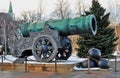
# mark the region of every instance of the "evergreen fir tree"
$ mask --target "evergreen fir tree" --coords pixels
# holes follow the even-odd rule
[[[107,13],[104,12],[107,10],[102,7],[101,6],[98,1],[99,0],[93,0],[92,3],[92,7],[90,7],[89,11],[85,11],[85,15],[94,14],[96,18],[98,27],[97,32],[97,34],[95,35],[86,34],[79,37],[79,38],[77,42],[79,48],[77,48],[77,52],[78,50],[77,55],[80,57],[86,57],[87,53],[89,49],[94,47],[95,48],[99,48],[97,49],[101,50],[101,52],[102,56],[109,55],[107,54],[112,54],[112,51],[113,53],[115,47],[117,44],[115,43],[117,40],[118,39],[115,35],[114,29],[109,27],[110,21],[109,22],[109,17],[110,13],[105,14]]]

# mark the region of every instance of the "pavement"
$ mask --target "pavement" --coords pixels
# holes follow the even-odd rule
[[[120,63],[118,60],[117,65],[117,72],[115,72],[115,66],[114,62],[111,62],[110,65],[112,69],[113,70],[104,69],[106,70],[100,70],[90,71],[89,75],[88,72],[89,71],[75,71],[68,73],[67,72],[63,73],[49,72],[31,72],[27,71],[29,72],[21,71],[10,71],[2,70],[4,71],[0,70],[0,78],[120,78]]]

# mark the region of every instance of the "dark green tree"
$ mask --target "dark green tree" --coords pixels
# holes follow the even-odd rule
[[[96,35],[92,35],[88,34],[82,35],[79,37],[77,43],[78,45],[77,52],[78,50],[77,55],[80,57],[86,57],[87,53],[89,49],[95,47],[93,48],[97,48],[101,50],[102,57],[103,56],[110,54],[114,51],[115,47],[117,44],[115,43],[117,40],[118,39],[115,35],[114,29],[109,27],[110,21],[109,22],[109,17],[110,13],[105,13],[106,9],[105,9],[99,4],[98,0],[92,0],[92,5],[89,9],[89,11],[85,11],[85,15],[94,14],[96,18],[98,27],[97,32],[97,34]]]

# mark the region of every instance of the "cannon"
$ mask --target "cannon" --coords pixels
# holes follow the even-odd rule
[[[91,14],[92,15],[78,17],[74,18],[71,18],[59,20],[53,20],[41,22],[35,22],[29,23],[31,22],[27,22],[23,24],[22,23],[21,29],[22,37],[14,47],[13,51],[17,51],[18,54],[19,52],[19,57],[22,57],[26,55],[33,54],[33,55],[36,59],[38,61],[50,62],[51,61],[54,59],[62,60],[66,60],[71,56],[72,52],[72,43],[70,39],[67,37],[70,35],[78,35],[87,34],[91,34],[95,35],[97,31],[97,22],[95,16]]]

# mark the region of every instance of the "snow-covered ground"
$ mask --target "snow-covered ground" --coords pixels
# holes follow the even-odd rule
[[[80,68],[82,67],[79,68],[75,66],[74,67],[73,69],[77,71],[79,70],[84,71],[84,70],[88,70],[88,68]],[[90,68],[90,70],[100,70],[100,68]]]
[[[57,63],[60,64],[75,64],[79,62],[81,62],[87,58],[80,58],[78,57],[74,54],[72,54],[68,60],[57,60]],[[13,63],[17,58],[11,55],[6,55],[3,57],[5,57],[3,61],[5,63]],[[48,63],[42,62],[37,62],[35,58],[33,57],[35,56],[30,56],[26,59],[28,59],[28,63],[33,63],[40,64],[44,63],[46,64]],[[2,57],[0,55],[0,63],[2,61]],[[54,62],[55,61],[51,62],[48,64],[53,64]]]
[[[3,57],[3,63],[12,63],[18,58],[11,56],[13,55],[6,55],[4,56]],[[2,56],[0,56],[0,62],[2,62]]]

